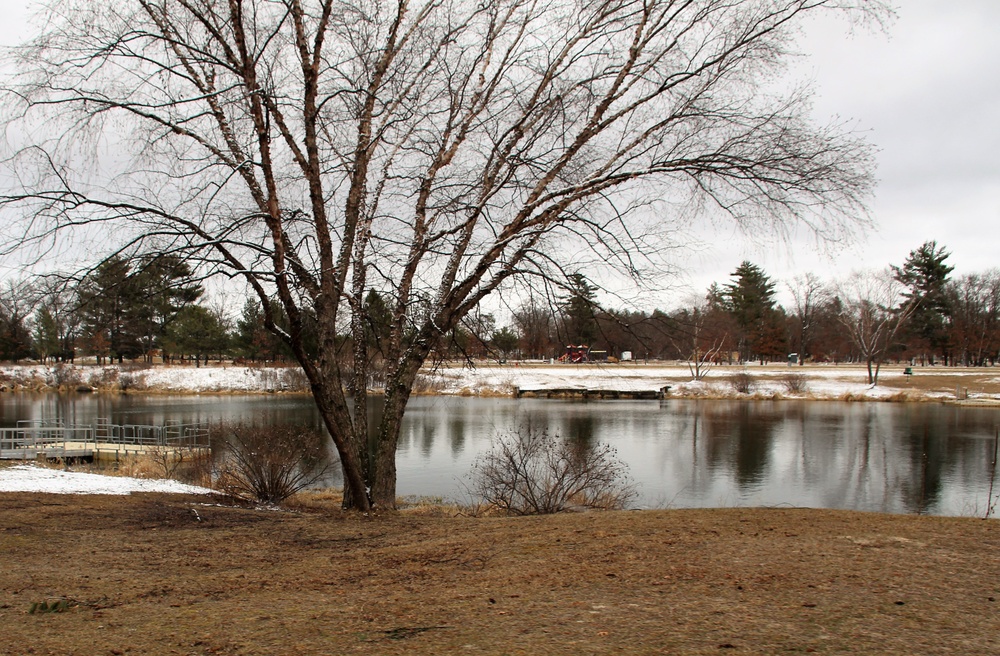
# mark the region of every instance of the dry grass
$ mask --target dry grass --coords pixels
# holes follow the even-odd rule
[[[54,469],[68,469],[75,471],[111,476],[118,476],[145,479],[173,479],[189,484],[205,487],[212,487],[212,466],[210,453],[203,450],[179,450],[165,447],[159,448],[151,447],[145,453],[120,455],[116,460],[100,460],[88,463],[75,462],[67,463],[59,458],[31,460],[33,465]],[[0,463],[19,462],[17,461],[0,461]]]
[[[204,500],[164,495],[117,497],[0,494],[0,621],[5,629],[0,654],[48,653],[69,654],[469,654],[653,654],[785,653],[980,654],[1000,652],[1000,559],[1000,524],[994,521],[784,509],[746,509],[592,513],[514,519],[412,516],[400,512],[369,518],[344,513],[316,498],[298,513],[202,505]],[[28,614],[33,603],[66,600],[66,611]]]

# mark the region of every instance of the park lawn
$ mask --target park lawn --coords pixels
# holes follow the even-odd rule
[[[205,504],[205,498],[157,494],[118,496],[0,493],[0,654],[563,654],[1000,653],[1000,525],[994,520],[891,515],[790,508],[632,511],[521,518],[478,518],[397,512],[368,517],[339,511],[333,502],[314,501],[293,512]],[[33,603],[66,600],[64,612],[30,612]]]

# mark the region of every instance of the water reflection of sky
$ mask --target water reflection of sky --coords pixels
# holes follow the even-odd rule
[[[1000,421],[1000,410],[927,404],[700,401],[608,401],[586,402],[438,397],[414,397],[404,421],[398,452],[399,494],[463,499],[468,474],[477,456],[489,448],[492,438],[527,425],[588,445],[605,442],[614,446],[639,486],[641,507],[680,507],[781,505],[962,515],[982,513],[986,509],[994,436]],[[0,422],[9,427],[22,419],[42,419],[70,424],[90,424],[103,417],[117,423],[155,424],[250,420],[263,423],[321,423],[310,399],[284,396],[76,396],[9,394],[0,396]]]

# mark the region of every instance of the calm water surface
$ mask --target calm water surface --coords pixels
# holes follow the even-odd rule
[[[488,449],[493,437],[528,424],[583,443],[607,442],[615,447],[639,486],[639,506],[700,507],[755,505],[782,505],[955,515],[981,514],[986,508],[996,430],[1000,423],[1000,410],[928,404],[734,401],[614,401],[586,402],[438,397],[414,397],[405,420],[398,451],[399,494],[463,499],[467,476],[477,455]],[[89,424],[106,417],[114,423],[161,424],[171,421],[188,423],[248,420],[269,423],[321,424],[309,398],[272,396],[204,397],[0,394],[0,425],[11,426],[21,419],[57,420],[67,424]]]

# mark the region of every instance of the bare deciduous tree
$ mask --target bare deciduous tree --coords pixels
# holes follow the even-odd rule
[[[951,345],[955,350],[955,358],[966,366],[983,366],[994,363],[1000,350],[1000,269],[991,269],[981,273],[964,275],[949,283],[946,291],[952,311],[949,329]]]
[[[799,364],[803,366],[807,356],[811,355],[811,346],[815,336],[816,328],[815,323],[818,309],[831,299],[830,290],[818,276],[810,272],[795,277],[787,285],[788,289],[792,296],[793,306],[792,340],[799,356]]]
[[[881,365],[892,348],[897,345],[896,339],[917,304],[912,298],[907,299],[905,295],[906,288],[894,277],[891,268],[879,271],[854,272],[840,287],[838,291],[843,302],[843,309],[840,320],[867,366],[868,384],[876,386]]]
[[[394,506],[396,441],[413,382],[428,355],[483,299],[518,279],[555,279],[567,265],[615,266],[639,283],[667,257],[672,232],[652,202],[690,197],[683,221],[718,212],[746,226],[782,228],[801,221],[825,235],[853,226],[872,187],[870,147],[840,125],[814,126],[807,118],[807,92],[768,91],[804,17],[824,9],[842,9],[858,20],[885,16],[880,3],[825,0],[592,0],[490,0],[482,2],[331,0],[140,0],[99,3],[52,0],[44,33],[20,51],[21,69],[3,101],[12,151],[4,162],[15,185],[2,194],[8,211],[19,205],[25,220],[6,230],[7,243],[66,255],[63,233],[72,230],[77,245],[126,256],[151,250],[185,257],[200,269],[242,279],[261,300],[267,327],[281,336],[301,364],[342,461],[346,507]],[[393,317],[382,352],[387,363],[384,409],[368,449],[366,296],[373,288],[390,301]],[[319,346],[312,352],[302,337],[307,320],[315,322]]]
[[[719,359],[721,352],[729,345],[730,337],[725,325],[717,326],[718,315],[725,311],[706,300],[695,300],[690,309],[678,313],[674,318],[674,332],[677,336],[670,335],[669,339],[677,352],[686,360],[693,380],[703,380]]]

